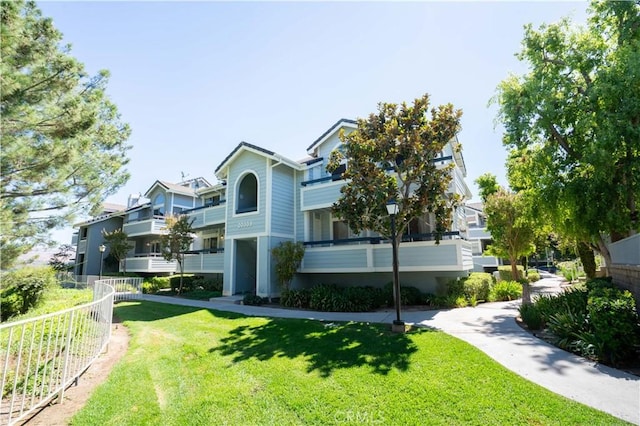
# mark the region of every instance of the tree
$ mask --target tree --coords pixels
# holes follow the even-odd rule
[[[73,268],[70,262],[75,256],[75,250],[74,246],[68,244],[64,244],[59,247],[57,252],[53,254],[48,263],[51,268],[58,272],[67,271]]]
[[[289,285],[302,261],[305,251],[304,245],[299,242],[286,241],[271,249],[271,253],[276,259],[275,272],[285,291],[289,289]]]
[[[356,234],[368,229],[391,238],[390,225],[386,204],[393,200],[399,205],[396,220],[398,225],[397,242],[401,241],[401,234],[411,220],[431,211],[435,217],[435,230],[436,242],[448,230],[452,211],[460,200],[456,195],[446,196],[454,164],[450,163],[444,166],[436,165],[434,160],[440,156],[447,143],[453,140],[460,128],[461,110],[455,110],[451,104],[442,105],[429,111],[429,95],[425,95],[414,100],[414,105],[385,103],[378,104],[378,112],[372,114],[366,119],[358,119],[358,128],[349,134],[341,133],[342,147],[331,154],[328,170],[333,173],[345,159],[348,165],[343,175],[347,182],[341,189],[342,196],[333,206],[333,210]],[[454,143],[454,149],[460,150],[460,144]]]
[[[496,176],[490,173],[485,173],[477,178],[475,181],[479,188],[481,198],[483,202],[486,202],[487,197],[499,191],[500,187],[497,181]]]
[[[590,9],[590,18],[586,28],[573,28],[567,18],[555,24],[541,26],[538,31],[527,25],[519,59],[528,63],[530,71],[521,77],[511,75],[499,85],[496,100],[500,107],[499,118],[505,126],[504,144],[512,150],[509,177],[511,183],[513,173],[519,174],[522,180],[514,190],[529,189],[549,211],[555,224],[579,241],[593,244],[608,261],[612,261],[605,242],[605,233],[615,241],[639,230],[638,204],[640,190],[640,73],[640,2],[620,2],[594,1]]]
[[[515,280],[519,280],[517,264],[519,258],[533,253],[535,249],[533,242],[536,237],[535,227],[529,219],[527,200],[522,193],[513,193],[502,188],[497,192],[488,196],[484,205],[484,212],[487,217],[487,229],[491,234],[493,243],[488,247],[488,253],[498,257],[508,258],[511,265],[512,275]],[[523,304],[531,303],[529,285],[523,279]]]
[[[103,229],[102,232],[105,242],[109,247],[109,254],[117,260],[119,266],[122,262],[123,266],[123,272],[126,273],[126,258],[129,251],[135,247],[128,240],[128,235],[121,229],[116,229],[110,232]]]
[[[170,261],[177,260],[180,271],[180,281],[178,294],[181,294],[183,286],[184,264],[184,252],[188,250],[194,238],[192,224],[196,218],[189,219],[187,215],[178,215],[176,216],[169,216],[165,217],[165,227],[162,229],[167,232],[161,236],[160,239],[163,249],[163,256],[165,260]]]
[[[2,1],[0,16],[1,81],[0,120],[2,131],[2,155],[0,161],[0,206],[2,269],[10,267],[19,256],[38,244],[49,242],[49,230],[69,224],[75,214],[82,213],[97,214],[105,197],[113,193],[128,180],[129,174],[123,167],[128,161],[126,153],[129,148],[125,143],[130,133],[128,125],[122,123],[116,107],[105,94],[109,72],[103,71],[92,77],[87,75],[82,64],[70,55],[70,45],[61,46],[62,34],[54,27],[51,19],[43,17],[33,1]]]

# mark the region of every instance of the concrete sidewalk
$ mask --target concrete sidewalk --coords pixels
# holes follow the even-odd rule
[[[401,318],[406,322],[436,328],[467,342],[476,347],[507,368],[527,379],[563,396],[636,424],[640,424],[640,377],[636,376],[583,359],[551,345],[521,329],[515,322],[520,301],[482,304],[472,308],[431,311],[404,311]],[[215,302],[180,299],[162,296],[144,295],[143,300],[234,312],[251,316],[312,319],[326,321],[345,321],[391,323],[395,316],[395,310],[360,313],[341,313],[306,311],[239,305],[222,301]],[[551,276],[536,283],[534,291],[547,292],[559,291],[561,279]]]

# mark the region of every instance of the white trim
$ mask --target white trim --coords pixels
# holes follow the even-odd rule
[[[270,159],[265,157],[266,169],[266,179],[265,202],[265,231],[269,234],[271,231],[271,200],[273,196],[273,179],[272,174],[274,165],[270,165]],[[277,165],[281,163],[276,163]]]
[[[348,127],[354,130],[358,129],[357,128],[357,124],[350,123],[350,122],[341,120],[333,126],[325,136],[318,140],[311,146],[307,149],[307,153],[312,156],[313,151],[323,144],[326,141],[330,138],[337,132],[344,127]],[[335,129],[331,131],[334,127]]]
[[[261,233],[242,234],[234,235],[228,239],[230,239],[237,240],[235,239],[242,240],[250,239],[252,238],[265,237],[269,236],[268,234],[264,232],[259,232]],[[226,241],[226,236],[225,239]]]
[[[246,169],[239,174],[234,184],[233,189],[234,196],[233,201],[234,206],[231,206],[232,214],[232,218],[260,214],[260,181],[258,173],[252,169]],[[242,179],[249,174],[253,174],[256,180],[257,187],[256,190],[256,210],[247,212],[240,213],[236,213],[239,196],[238,192],[239,190],[238,182]],[[229,202],[225,201],[225,205]]]

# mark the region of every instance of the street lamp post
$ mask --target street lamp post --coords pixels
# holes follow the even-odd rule
[[[100,254],[100,260],[99,277],[100,281],[102,279],[103,265],[103,258],[106,247],[104,244],[102,244],[97,248],[99,248]]]
[[[397,239],[395,218],[398,212],[398,204],[393,200],[387,204],[387,211],[390,217],[391,223],[392,260],[393,276],[393,288],[396,317],[392,324],[392,331],[405,333],[405,323],[400,318],[400,312],[401,298],[399,274],[398,259],[398,254]]]

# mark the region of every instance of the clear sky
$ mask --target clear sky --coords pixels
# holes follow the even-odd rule
[[[109,202],[125,204],[130,193],[146,192],[156,179],[178,183],[184,173],[189,178],[202,176],[215,184],[214,170],[237,144],[243,140],[296,160],[306,157],[306,147],[339,119],[365,117],[376,110],[377,102],[409,102],[427,92],[435,105],[449,102],[463,110],[461,140],[468,173],[467,182],[477,200],[477,188],[473,182],[479,175],[490,171],[505,185],[505,150],[501,142],[501,128],[495,125],[496,106],[487,106],[499,82],[511,72],[521,74],[527,70],[513,55],[520,50],[524,24],[531,23],[536,27],[570,15],[577,24],[585,22],[587,2],[405,2],[401,3],[319,2],[55,2],[38,2],[44,16],[50,17],[72,47],[71,54],[85,64],[91,75],[104,68],[112,72],[107,92],[132,130],[129,170],[132,178],[118,193],[107,198]],[[60,243],[70,243],[70,230],[53,234]]]

